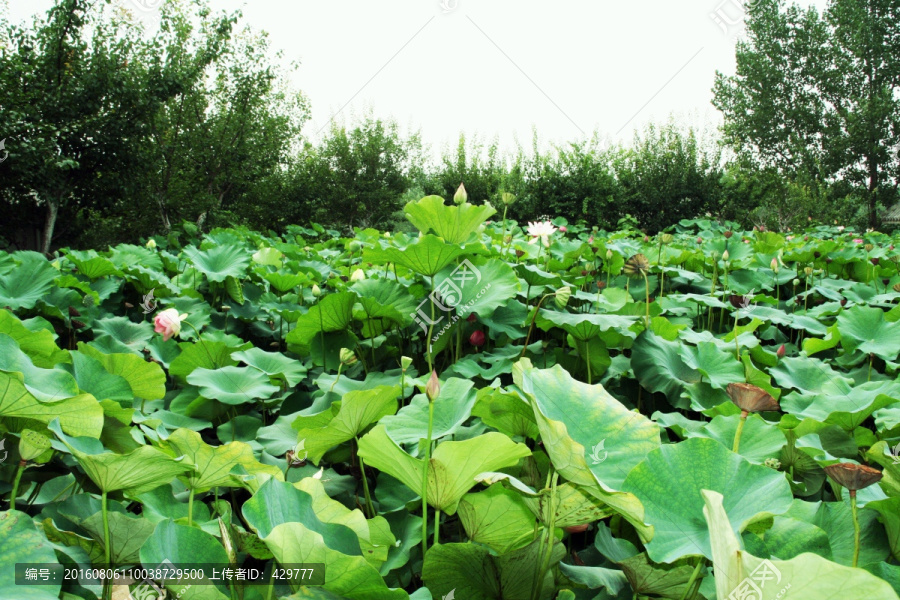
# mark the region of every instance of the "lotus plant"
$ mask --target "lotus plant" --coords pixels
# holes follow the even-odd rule
[[[882,479],[882,473],[874,468],[853,463],[836,463],[824,468],[827,475],[840,485],[848,489],[851,502],[851,509],[854,528],[854,552],[852,566],[857,568],[860,550],[860,527],[858,518],[857,491],[873,485]]]

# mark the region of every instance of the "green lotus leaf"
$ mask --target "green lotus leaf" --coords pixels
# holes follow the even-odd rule
[[[166,378],[165,374],[159,365],[145,360],[139,356],[131,354],[106,354],[90,346],[80,343],[78,348],[80,352],[100,362],[103,367],[110,373],[124,378],[128,383],[135,397],[148,400],[154,400],[162,398],[166,391],[165,386]]]
[[[900,497],[894,497],[886,499],[866,503],[865,508],[877,512],[884,527],[889,545],[894,559],[900,559]]]
[[[75,378],[79,387],[99,400],[112,400],[126,406],[133,404],[134,396],[131,387],[125,378],[107,371],[99,361],[79,351],[72,351],[70,354]]]
[[[269,534],[261,538],[280,564],[325,564],[325,579],[322,589],[342,597],[354,600],[407,600],[410,596],[401,589],[388,588],[378,570],[368,563],[362,556],[346,554],[334,549],[324,535],[312,529],[304,522],[288,522],[275,526]]]
[[[392,326],[406,326],[412,322],[411,314],[415,312],[417,302],[406,287],[392,281],[381,279],[365,279],[354,284],[351,289],[358,295],[358,301],[363,310],[359,316],[363,322],[363,332],[366,337],[376,337]]]
[[[478,250],[447,243],[438,237],[429,234],[402,248],[393,247],[381,248],[366,248],[363,255],[363,261],[379,264],[391,263],[411,270],[416,273],[428,277],[435,275],[460,257]]]
[[[481,473],[515,465],[522,458],[531,454],[524,444],[516,444],[506,436],[499,433],[489,433],[470,439],[457,442],[448,441],[438,444],[430,460],[428,471],[428,503],[447,514],[454,514],[461,499],[475,484],[475,476]],[[421,496],[425,461],[411,456],[405,452],[388,436],[383,425],[378,425],[360,439],[358,452],[368,465],[387,473],[399,480],[416,493]]]
[[[559,327],[579,341],[584,342],[596,337],[601,333],[611,329],[624,336],[633,339],[638,335],[630,328],[638,321],[637,317],[622,316],[618,315],[570,313],[541,309],[535,321],[536,326],[547,332],[554,327]]]
[[[467,203],[457,206],[446,206],[441,196],[427,196],[418,201],[408,203],[404,208],[404,212],[412,224],[424,234],[433,232],[449,244],[456,245],[465,243],[475,231],[490,217],[496,213],[495,209],[489,205],[483,205],[479,206]]]
[[[182,352],[171,361],[168,372],[173,376],[180,378],[183,382],[196,368],[217,369],[224,367],[237,365],[238,361],[230,355],[239,350],[224,342],[213,342],[205,340],[201,343],[180,342],[178,346]]]
[[[314,497],[286,482],[269,479],[259,489],[242,507],[242,513],[247,522],[256,532],[260,538],[266,538],[279,526],[289,523],[302,523],[307,530],[318,534],[323,537],[328,548],[346,555],[362,556],[358,535],[347,525],[339,523],[329,523],[320,519],[314,508]],[[287,561],[300,563],[305,561]]]
[[[41,402],[34,397],[16,377],[0,372],[0,418],[15,418],[31,420],[46,424],[58,418],[63,430],[72,435],[99,438],[103,428],[104,418],[103,408],[91,394],[83,394],[53,402]]]
[[[631,411],[614,398],[600,385],[590,385],[575,380],[559,365],[547,370],[533,368],[528,360],[521,360],[514,371],[514,379],[532,403],[537,421],[543,437],[544,428],[552,423],[554,428],[560,428],[575,444],[577,456],[567,455],[565,448],[548,444],[544,437],[545,447],[558,471],[570,481],[584,485],[594,485],[598,482],[608,491],[619,491],[628,472],[660,445],[659,427],[641,414]]]
[[[140,562],[139,553],[141,547],[154,531],[155,523],[146,518],[136,518],[126,513],[115,511],[108,511],[108,521],[110,540],[111,561],[115,564],[134,564]],[[80,523],[102,551],[104,543],[104,526],[101,512],[98,512]]]
[[[535,517],[520,495],[498,483],[491,486],[482,492],[466,494],[458,506],[458,514],[468,537],[472,541],[486,545],[499,554],[503,554],[529,543],[533,541]]]
[[[91,345],[102,350],[107,353],[133,353],[138,355],[154,335],[153,327],[149,322],[135,323],[126,317],[114,317],[103,319],[97,319],[93,325],[97,335]]]
[[[114,264],[108,259],[99,255],[94,251],[71,251],[66,254],[66,258],[72,262],[83,275],[93,280],[112,275],[119,275],[120,273]]]
[[[246,270],[250,263],[251,257],[246,249],[236,245],[223,244],[214,246],[203,250],[193,246],[186,246],[183,252],[197,269],[206,275],[210,282],[223,282],[230,276],[240,279],[244,277]]]
[[[38,301],[43,299],[50,290],[54,279],[60,275],[59,271],[52,266],[44,256],[36,252],[28,251],[19,251],[10,255],[18,264],[15,268],[0,276],[0,305],[15,310],[33,308]]]
[[[206,576],[200,584],[196,577],[191,580],[167,580],[164,585],[170,594],[183,600],[223,600],[228,598],[227,590],[221,582],[212,580],[214,566],[229,564],[228,555],[220,542],[212,535],[200,529],[178,524],[171,520],[167,520],[158,524],[152,535],[145,541],[140,550],[140,561],[146,569],[163,568],[171,564],[177,567],[181,565],[196,565],[196,568],[203,568]],[[221,579],[221,568],[214,576]]]
[[[619,564],[628,582],[636,593],[662,597],[674,600],[680,600],[686,592],[685,588],[690,581],[695,568],[687,564],[675,565],[657,564],[651,562],[645,553],[641,553],[622,560]]]
[[[293,428],[298,431],[297,438],[313,463],[318,464],[325,453],[333,447],[355,438],[372,424],[397,412],[400,386],[379,386],[365,391],[351,391],[344,395],[341,401],[333,403],[329,409],[312,416],[298,416],[293,423]]]
[[[251,256],[254,263],[268,266],[281,267],[284,254],[275,248],[269,247],[263,247]]]
[[[477,392],[477,401],[472,410],[472,415],[479,417],[487,425],[512,437],[519,436],[537,439],[539,432],[530,403],[522,399],[518,394],[505,392],[497,388],[483,388]]]
[[[432,440],[437,440],[456,432],[470,416],[477,397],[471,381],[459,378],[450,378],[441,384],[440,392],[434,401],[433,414]],[[418,394],[395,415],[380,419],[387,433],[397,444],[417,443],[428,436],[429,400],[425,394]]]
[[[569,482],[558,485],[553,502],[553,522],[556,527],[566,527],[589,524],[606,518],[612,515],[614,511],[587,492]],[[523,498],[525,503],[544,525],[548,526],[551,520],[549,496],[541,495],[534,497],[526,494]]]
[[[423,580],[434,597],[448,599],[457,597],[468,600],[531,600],[542,554],[546,550],[544,541],[539,539],[522,548],[499,556],[494,556],[487,547],[471,543],[453,543],[436,545],[428,550],[423,567]],[[555,591],[552,572],[548,572],[540,586],[539,598],[549,598]],[[550,556],[550,564],[555,565],[566,555],[562,544],[555,543]]]
[[[126,454],[117,454],[106,451],[98,440],[85,437],[70,437],[63,433],[58,420],[53,420],[48,427],[76,459],[90,479],[104,492],[122,490],[135,495],[154,489],[191,469],[190,465],[149,446],[141,446]]]
[[[256,347],[246,350],[231,353],[231,359],[243,362],[247,365],[256,369],[271,377],[282,380],[287,387],[294,387],[305,377],[307,370],[301,362],[289,358],[280,353],[264,351]]]
[[[0,332],[12,337],[17,343],[21,351],[28,355],[35,366],[42,368],[50,368],[61,362],[69,362],[68,353],[56,345],[54,333],[46,329],[40,329],[32,331],[24,326],[10,311],[0,310]]]
[[[21,563],[27,564],[58,565],[58,560],[53,547],[35,526],[30,516],[20,511],[0,512],[0,566],[0,600],[54,600],[59,598],[61,587],[58,583],[37,583],[33,585],[15,585],[15,565]]]
[[[44,369],[35,366],[29,356],[20,350],[16,341],[6,334],[0,333],[0,371],[15,375],[21,379],[29,393],[42,402],[55,401],[75,396],[79,393],[79,386],[74,377],[64,370],[58,369]]]
[[[560,572],[573,582],[584,586],[590,589],[604,589],[608,590],[610,594],[617,594],[629,583],[624,573],[620,570],[600,567],[567,565],[569,564],[561,563],[559,565]]]
[[[308,353],[310,344],[323,332],[340,332],[348,328],[352,318],[352,308],[357,299],[356,294],[348,292],[341,292],[322,297],[317,304],[311,307],[308,312],[299,318],[294,329],[289,332],[285,339],[288,344],[296,344]]]
[[[199,368],[194,370],[187,378],[187,382],[198,387],[203,397],[215,400],[225,404],[236,405],[267,399],[279,391],[279,388],[271,384],[267,375],[256,369],[249,367],[238,367],[230,366],[215,370]]]
[[[714,389],[725,389],[729,383],[743,382],[745,377],[743,364],[735,360],[734,354],[722,351],[713,343],[701,343],[696,346],[681,346],[679,353],[685,365],[699,373],[703,381],[707,381]]]
[[[283,472],[275,466],[262,464],[256,459],[250,446],[245,443],[237,441],[214,447],[204,443],[199,433],[182,428],[172,433],[166,441],[163,449],[170,448],[173,456],[183,456],[185,462],[193,466],[193,471],[178,477],[190,489],[199,492],[204,492],[214,487],[243,487],[243,480],[232,472],[239,464],[246,473],[252,476],[264,475],[280,480],[284,479]]]
[[[702,490],[712,490],[725,494],[727,512],[739,531],[758,518],[783,513],[789,509],[792,498],[790,488],[783,475],[767,467],[752,464],[714,440],[695,438],[675,444],[665,445],[649,453],[644,461],[628,474],[623,489],[636,495],[645,506],[646,520],[655,527],[655,537],[645,546],[649,556],[654,562],[670,563],[685,555],[700,555],[712,558],[709,534],[704,524]]]
[[[840,341],[843,347],[849,351],[858,351],[868,354],[873,354],[884,360],[895,360],[900,352],[900,322],[889,322],[885,320],[885,312],[879,308],[856,305],[838,315],[836,324],[840,335]]]
[[[743,550],[723,502],[722,493],[703,489],[702,493],[704,505],[703,514],[708,524],[712,558],[714,566],[716,594],[718,598],[739,597],[755,590],[756,597],[765,600],[789,597],[798,600],[842,600],[846,598],[865,598],[869,600],[897,600],[898,596],[888,583],[863,570],[839,565],[814,554],[805,553],[786,561],[760,559]]]
[[[676,430],[681,437],[690,438],[707,438],[719,441],[725,448],[732,448],[736,431],[740,421],[740,415],[718,415],[709,422],[693,421],[678,413],[657,414],[657,422],[664,426]],[[739,454],[752,463],[763,464],[767,458],[778,458],[785,443],[785,435],[778,427],[753,414],[746,421],[742,434]]]

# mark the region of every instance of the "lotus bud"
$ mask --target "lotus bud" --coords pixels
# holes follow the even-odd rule
[[[467,322],[472,323],[474,323],[475,322],[477,317],[475,313],[473,312],[472,314],[471,312],[467,318]]]
[[[317,298],[321,296],[322,292],[318,285],[314,284],[311,291],[312,295]]]
[[[869,243],[864,245],[864,250],[865,248],[866,252],[871,252],[874,248],[873,244]]]
[[[455,205],[461,205],[467,202],[468,198],[467,192],[463,183],[461,183],[458,188],[453,198]]]
[[[723,252],[722,256],[722,260],[725,262],[728,262],[730,258],[730,255],[728,250],[727,249]]]
[[[608,249],[606,253],[606,258],[607,260],[611,260],[613,256],[613,251]]]
[[[484,345],[486,340],[486,337],[483,331],[479,330],[475,330],[470,336],[469,340],[472,345],[476,347],[480,347]]]
[[[342,348],[339,355],[340,357],[340,362],[345,366],[350,366],[358,362],[358,360],[354,352],[347,348]]]
[[[786,348],[784,344],[782,344],[778,349],[776,352],[776,356],[780,359],[784,357],[786,352]]]
[[[795,287],[799,285],[800,284],[800,280],[795,278],[792,282],[792,285]]]
[[[594,240],[594,237],[592,236],[590,236],[587,241],[588,244],[593,244]]]
[[[429,401],[429,402],[433,402],[439,396],[441,388],[439,380],[437,376],[436,371],[433,370],[429,379],[426,386],[426,395]]]
[[[391,233],[386,231],[385,233],[384,231],[383,237],[389,239],[391,238]]]
[[[644,244],[645,243],[649,243],[650,240],[649,236],[645,235],[643,239]]]
[[[880,261],[881,260],[877,257],[872,257],[870,260],[874,266],[878,266]]]
[[[501,200],[505,206],[510,206],[516,202],[517,198],[516,196],[510,193],[505,192],[501,194]]]
[[[402,356],[401,359],[401,366],[402,372],[406,373],[413,362],[413,358]]]
[[[696,239],[696,243],[699,245],[701,245],[703,243],[703,239],[700,237],[699,237]]]
[[[567,231],[568,231],[566,226],[561,226],[557,229],[562,233],[567,233]]]
[[[842,298],[840,301],[840,305],[843,307],[845,307],[847,303],[847,299],[846,298]]]
[[[561,309],[565,308],[571,296],[571,290],[568,286],[564,286],[557,290],[554,297],[557,308]]]
[[[779,271],[779,267],[778,262],[776,258],[773,258],[770,264],[770,268],[777,274]]]
[[[157,246],[155,240],[151,238],[146,243],[146,248],[151,249],[151,250],[156,248]]]
[[[674,240],[674,236],[673,235],[668,233],[665,233],[661,235],[661,240],[663,244],[670,244]]]
[[[359,241],[355,240],[350,242],[349,246],[348,246],[350,251],[354,253],[359,251],[363,246],[362,245]]]
[[[356,282],[364,280],[366,278],[365,274],[362,269],[356,269],[352,274],[350,278],[351,281]]]

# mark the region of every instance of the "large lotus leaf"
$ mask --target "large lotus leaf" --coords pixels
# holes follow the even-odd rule
[[[85,344],[79,344],[79,351],[88,356],[98,361],[109,373],[123,377],[129,384],[135,397],[148,400],[154,400],[162,398],[165,394],[166,375],[158,364],[146,361],[142,357],[131,354],[106,354]]]
[[[29,356],[20,350],[16,341],[6,334],[0,333],[0,372],[20,374],[26,388],[34,397],[43,402],[54,401],[74,396],[79,393],[79,386],[74,377],[64,370],[58,369],[44,369],[35,366]]]
[[[833,559],[832,552],[827,533],[822,529],[812,523],[788,517],[780,516],[774,518],[772,526],[761,533],[744,532],[743,541],[749,551],[756,555],[769,558],[774,557],[782,560],[786,560],[807,552],[817,554],[829,560]]]
[[[418,201],[408,203],[404,208],[404,212],[412,224],[423,233],[433,232],[449,244],[462,244],[490,217],[497,211],[489,205],[475,205],[467,203],[457,206],[446,206],[441,196],[427,196]]]
[[[322,457],[330,448],[355,438],[373,423],[397,411],[400,392],[399,386],[379,386],[372,389],[361,391],[351,391],[344,395],[341,401],[333,403],[330,409],[312,416],[298,416],[292,426],[298,431],[297,438],[303,445],[308,457],[313,463],[318,464]]]
[[[134,395],[128,382],[125,378],[108,372],[99,361],[79,351],[71,351],[71,356],[74,375],[79,387],[99,400],[112,400],[129,406],[133,401]]]
[[[187,378],[187,382],[200,388],[200,393],[206,398],[216,400],[225,404],[236,405],[267,399],[279,391],[279,388],[271,384],[267,375],[256,369],[249,367],[236,367],[232,366],[214,370],[197,368]]]
[[[613,512],[609,507],[598,501],[596,497],[590,495],[579,487],[567,482],[557,486],[552,506],[553,510],[553,521],[556,527],[567,527],[587,524],[599,521],[610,516]],[[531,510],[544,524],[549,526],[551,519],[549,495],[536,495],[524,494],[524,502]]]
[[[14,338],[21,350],[30,357],[34,365],[41,368],[51,368],[59,362],[68,362],[68,353],[57,346],[55,342],[55,335],[47,329],[40,329],[33,331],[24,326],[21,321],[8,311],[0,309],[0,332]]]
[[[885,312],[879,308],[856,305],[840,314],[837,318],[837,327],[840,334],[841,345],[849,351],[858,351],[868,354],[874,354],[884,360],[895,360],[900,352],[900,322],[889,322],[885,320]]]
[[[15,565],[21,563],[52,565],[58,564],[56,553],[51,545],[35,526],[30,516],[20,511],[0,512],[0,577],[0,600],[54,600],[59,597],[61,586],[56,584],[15,585]]]
[[[111,557],[111,562],[115,564],[133,564],[139,562],[139,552],[142,545],[153,532],[155,527],[155,523],[146,518],[137,518],[125,513],[109,510],[108,517]],[[80,524],[88,533],[102,550],[105,538],[103,521],[101,512],[97,512]]]
[[[703,502],[703,514],[708,524],[708,537],[711,541],[711,552],[715,575],[716,594],[718,598],[754,597],[760,600],[774,600],[784,598],[800,600],[844,600],[848,598],[865,598],[869,600],[898,600],[898,596],[886,582],[861,569],[842,566],[814,554],[803,554],[786,561],[760,559],[742,549],[724,503],[722,494],[712,490],[702,490]]]
[[[472,541],[486,545],[499,554],[503,554],[532,541],[534,532],[535,517],[520,495],[498,483],[481,492],[467,494],[460,503],[458,510],[459,516],[468,537]]]
[[[169,481],[191,468],[190,464],[171,457],[157,449],[149,446],[142,446],[126,454],[118,454],[106,452],[102,444],[96,439],[84,437],[70,437],[63,433],[58,420],[54,420],[48,426],[76,459],[90,479],[103,491],[108,492],[123,490],[134,495],[149,491]]]
[[[26,251],[20,251],[12,254],[13,258],[19,263],[17,267],[0,276],[0,305],[13,310],[30,309],[49,292],[54,279],[60,275],[59,271],[52,266],[44,256],[36,252]]]
[[[440,320],[449,315],[447,311],[454,308],[458,317],[467,317],[471,312],[483,317],[490,317],[496,309],[504,305],[517,294],[520,288],[519,282],[512,268],[504,262],[496,259],[465,261],[459,265],[449,266],[434,277],[434,290],[421,306],[420,310],[430,317],[429,298],[435,305],[435,320]],[[443,326],[445,322],[435,326],[436,330]]]
[[[289,387],[294,387],[303,379],[307,371],[301,362],[287,357],[280,353],[272,352],[266,352],[258,348],[252,348],[247,350],[232,353],[231,357],[270,376],[281,380]]]
[[[456,432],[470,416],[477,398],[472,381],[459,378],[450,378],[441,384],[440,394],[434,399],[433,414],[432,440],[436,440]],[[427,438],[429,415],[429,400],[425,394],[419,394],[414,397],[410,403],[393,416],[388,416],[381,420],[389,436],[398,444],[415,443]]]
[[[285,339],[288,344],[296,344],[306,349],[313,340],[323,332],[339,332],[345,330],[350,324],[352,317],[352,308],[357,299],[356,294],[349,292],[341,292],[322,297],[317,304],[311,307],[308,312],[299,318],[294,329],[289,332]]]
[[[444,442],[438,445],[429,462],[427,500],[432,506],[449,514],[455,514],[460,499],[475,485],[475,478],[478,474],[515,465],[522,458],[531,454],[525,444],[517,444],[501,433],[487,433],[471,439],[457,442]],[[360,439],[358,452],[367,464],[391,475],[418,494],[422,494],[423,473],[426,461],[411,456],[405,452],[388,436],[383,425],[378,425]]]
[[[541,568],[541,557],[546,545],[542,538],[522,548],[496,557],[487,547],[471,543],[453,543],[436,545],[429,549],[424,562],[422,577],[433,597],[448,600],[457,596],[462,600],[531,600],[538,573]],[[549,598],[555,590],[552,572],[548,572],[540,583],[541,591],[537,596],[543,600]],[[566,555],[563,545],[555,542],[550,557],[550,566],[555,565]]]
[[[631,367],[642,387],[652,392],[660,392],[666,395],[669,402],[677,408],[685,409],[690,408],[701,409],[712,408],[729,400],[723,391],[714,389],[708,381],[703,381],[703,375],[688,365],[681,356],[682,344],[667,340],[646,330],[636,340],[632,350]]]
[[[480,418],[487,425],[512,437],[519,436],[537,439],[539,434],[532,407],[529,402],[522,399],[518,394],[508,393],[496,388],[481,388],[477,394],[478,400],[472,410],[472,414]]]
[[[866,503],[865,508],[877,512],[884,527],[889,545],[894,558],[900,560],[900,497],[894,497],[886,499]]]
[[[381,248],[366,248],[363,257],[365,261],[377,264],[392,263],[409,269],[421,275],[428,277],[435,275],[461,256],[472,253],[475,249],[450,244],[431,234],[422,237],[402,248],[393,247]]]
[[[557,470],[570,481],[594,486],[594,478],[608,491],[619,491],[629,471],[660,445],[659,427],[641,414],[631,411],[614,398],[600,385],[590,385],[575,380],[559,365],[547,370],[536,369],[523,359],[514,370],[514,380],[532,402],[538,424],[548,421],[575,442],[578,456],[565,456],[562,448],[547,444],[546,448]],[[585,464],[593,477],[575,476],[574,471],[582,471]]]
[[[72,435],[99,438],[103,428],[104,418],[103,409],[97,400],[89,394],[83,394],[53,402],[41,402],[34,397],[16,377],[0,372],[0,418],[11,418],[28,419],[47,424],[58,418],[63,430]]]
[[[322,522],[343,525],[353,530],[359,538],[359,542],[362,553],[369,563],[378,568],[387,560],[390,549],[395,547],[396,539],[391,531],[390,525],[384,517],[378,516],[370,520],[366,519],[363,513],[358,509],[351,510],[328,495],[321,480],[311,477],[305,477],[295,484],[296,488],[310,495],[313,500],[313,510]]]
[[[169,374],[183,380],[197,368],[212,369],[237,365],[238,361],[231,356],[237,349],[224,342],[214,342],[205,340],[201,343],[180,342],[178,346],[182,352],[170,362]]]
[[[265,465],[256,460],[252,449],[248,444],[237,441],[214,447],[204,443],[199,433],[182,428],[172,433],[165,442],[166,446],[171,449],[173,456],[184,456],[184,460],[193,466],[193,471],[179,477],[188,487],[198,492],[204,492],[214,487],[242,487],[244,478],[232,473],[239,464],[245,473],[252,476],[266,475],[282,481],[285,477],[280,469],[271,465]]]
[[[630,329],[637,321],[637,317],[615,315],[574,313],[563,312],[541,309],[535,321],[536,326],[547,332],[554,327],[559,327],[571,335],[577,340],[584,342],[596,337],[601,333],[611,329],[624,336],[633,339],[638,335]]]
[[[243,505],[242,513],[248,524],[256,531],[260,538],[265,538],[278,526],[287,523],[303,523],[306,528],[323,536],[328,547],[344,554],[358,556],[362,554],[359,538],[355,531],[345,524],[327,522],[320,519],[315,510],[315,501],[312,495],[285,482],[270,479]]]
[[[837,425],[849,431],[854,429],[864,422],[873,412],[900,400],[900,383],[892,381],[872,381],[857,386],[843,394],[821,393],[805,393],[791,392],[780,401],[783,410],[800,418],[811,418],[825,423]],[[777,376],[773,368],[773,375]]]
[[[560,572],[573,582],[584,586],[590,589],[606,589],[612,594],[617,594],[628,584],[628,580],[623,572],[617,569],[601,567],[571,565],[564,563],[559,563]]]
[[[229,564],[228,555],[220,542],[212,535],[200,529],[178,524],[171,520],[167,520],[158,524],[155,530],[140,549],[140,559],[144,567],[150,569],[167,567],[170,563],[176,568],[189,565],[193,568],[203,568],[206,576],[199,584],[197,578],[181,580],[166,580],[165,586],[172,596],[184,600],[222,600],[229,597],[222,591],[227,591],[220,581],[212,581],[211,577],[221,578],[221,568],[218,574],[213,575],[213,567]]]
[[[280,564],[325,564],[325,579],[322,588],[339,596],[355,600],[407,600],[410,596],[401,589],[388,588],[379,571],[358,554],[348,555],[335,549],[326,536],[312,529],[304,522],[287,522],[276,526],[262,540]]]
[[[655,527],[655,537],[645,546],[652,561],[670,563],[685,555],[701,555],[712,558],[709,534],[704,524],[702,490],[713,490],[725,494],[727,511],[738,533],[757,518],[784,513],[791,506],[792,494],[784,475],[767,467],[751,464],[716,441],[697,438],[675,444],[665,445],[649,453],[644,461],[630,472],[624,483],[624,489],[640,498],[646,510],[646,520]]]
[[[831,396],[843,396],[850,392],[853,381],[834,371],[829,365],[818,359],[806,357],[785,357],[779,361],[778,365],[769,371],[777,384],[783,388],[792,388],[805,392]]]
[[[92,345],[103,350],[108,353],[130,353],[139,354],[154,335],[153,326],[148,322],[136,323],[125,317],[112,317],[110,318],[96,320],[92,327],[96,333],[95,340]]]
[[[732,448],[734,439],[741,415],[718,415],[709,422],[689,420],[678,412],[659,414],[654,415],[655,420],[661,425],[674,430],[682,438],[707,438],[717,440],[727,448]],[[777,458],[786,442],[784,433],[776,426],[755,415],[748,416],[742,434],[739,454],[751,462],[760,464],[769,458]]]
[[[703,381],[707,381],[713,388],[725,389],[729,383],[743,382],[745,378],[743,365],[735,359],[734,355],[720,350],[715,343],[704,342],[694,346],[681,345],[680,356],[686,365],[700,374]]]
[[[242,247],[235,245],[221,244],[204,250],[191,246],[186,247],[183,252],[200,272],[204,273],[211,282],[224,282],[229,276],[239,279],[243,278],[251,258],[249,251]]]
[[[358,301],[367,320],[364,326],[370,329],[365,332],[368,338],[380,334],[389,324],[407,325],[412,322],[411,315],[416,309],[417,302],[406,287],[393,281],[382,279],[365,279],[354,284],[351,289],[358,295]]]
[[[66,256],[77,268],[79,272],[92,280],[107,276],[120,274],[117,268],[109,259],[100,256],[94,251],[81,252],[79,251],[71,251]]]

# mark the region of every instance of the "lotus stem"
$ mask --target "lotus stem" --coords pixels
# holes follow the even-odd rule
[[[649,282],[648,278],[647,273],[642,271],[643,276],[645,284],[645,291],[646,309],[645,320],[646,328],[649,329],[650,327],[650,311]]]
[[[870,353],[870,358],[869,362],[868,371],[867,382],[871,381],[872,368],[874,357],[874,353]]]
[[[549,569],[552,555],[553,544],[555,540],[555,527],[556,509],[554,502],[556,494],[558,479],[558,472],[554,471],[552,477],[550,489],[549,512],[550,516],[548,525],[547,540],[547,548],[543,555],[542,566],[538,573],[538,577],[533,594],[533,599],[536,600],[540,597],[540,590],[542,589],[544,580]]]
[[[680,600],[686,600],[694,584],[698,577],[703,565],[705,559],[704,557],[700,557],[694,570],[691,575],[690,579],[688,581],[680,598]]]
[[[428,472],[430,465],[431,443],[433,431],[433,426],[434,404],[429,397],[429,416],[427,437],[427,441],[425,449],[425,463],[423,471],[422,502],[422,542],[423,562],[427,549],[427,494]]]
[[[340,378],[343,365],[343,362],[339,363],[339,364],[337,376],[335,380],[330,387],[329,392],[333,392],[333,390]]]
[[[366,475],[365,466],[363,458],[357,454],[359,462],[365,497],[367,510],[369,513],[369,518],[375,518],[376,514],[371,498],[370,491]],[[358,437],[357,439],[357,449],[358,447]]]
[[[736,310],[735,317],[735,321],[734,330],[736,354],[735,355],[736,360],[740,361],[740,350],[739,343],[738,334],[737,330],[739,317]]]
[[[441,510],[436,508],[434,514],[434,537],[433,546],[439,545],[439,536],[440,518]]]
[[[589,340],[585,342],[586,350],[586,359],[588,385],[592,385],[592,374],[591,365],[590,346],[590,342]]]
[[[192,519],[193,515],[193,504],[195,491],[192,486],[189,491],[188,506],[188,526],[191,527],[193,523]]]
[[[854,528],[854,552],[852,566],[857,568],[860,552],[860,526],[858,518],[857,495],[856,490],[850,490],[851,510]]]
[[[434,323],[434,302],[430,301],[430,311],[431,315],[428,332],[428,337],[426,341],[426,351],[428,363],[428,371],[430,374],[433,370],[432,342],[432,338]],[[434,276],[430,275],[430,280],[432,292],[434,291]],[[427,470],[427,464],[426,466],[426,472]]]
[[[732,450],[734,453],[738,453],[742,434],[747,418],[749,414],[747,410],[742,410],[740,420],[736,432]]]
[[[520,358],[523,357],[527,349],[532,331],[533,331],[535,321],[538,313],[543,302],[548,298],[556,295],[555,291],[554,293],[548,294],[542,297],[535,309],[535,311],[530,324],[528,332],[522,352],[520,354]]]
[[[16,502],[18,491],[19,484],[26,465],[26,460],[20,460],[16,473],[13,484],[11,492],[10,503],[10,510],[16,510]]]
[[[107,491],[103,490],[101,496],[101,505],[104,534],[104,568],[111,568],[111,555],[110,534],[108,514],[108,502]],[[112,580],[108,578],[104,578],[102,595],[104,600],[111,600],[112,594]]]

